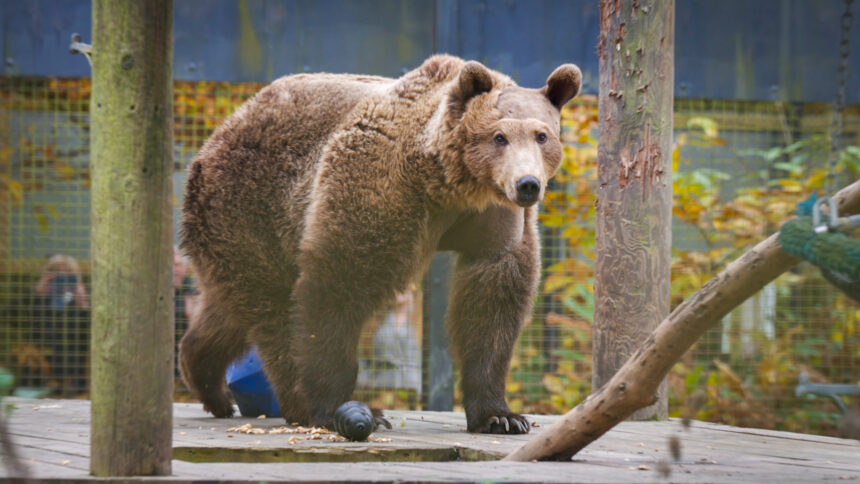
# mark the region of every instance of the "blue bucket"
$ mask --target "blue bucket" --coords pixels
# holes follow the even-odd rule
[[[244,356],[236,360],[227,368],[226,377],[228,386],[240,410],[241,415],[247,417],[256,417],[262,415],[269,417],[281,417],[279,405],[275,394],[263,370],[262,364],[256,351],[256,347],[252,347]]]

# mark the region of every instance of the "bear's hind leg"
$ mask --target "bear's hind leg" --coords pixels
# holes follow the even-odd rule
[[[277,397],[282,416],[288,424],[301,420],[301,404],[297,399],[295,384],[296,380],[296,369],[292,352],[292,343],[294,336],[285,315],[281,318],[273,317],[267,317],[264,322],[256,326],[251,334],[251,339],[257,347],[268,379]]]
[[[180,367],[183,379],[195,395],[204,404],[204,409],[218,418],[231,417],[234,412],[232,401],[226,390],[225,373],[228,365],[243,354],[248,347],[244,332],[228,322],[226,314],[214,305],[206,303],[205,298],[198,316],[181,340],[179,352]]]
[[[298,378],[296,384],[297,398],[301,399],[304,410],[300,422],[310,425],[331,427],[333,415],[338,406],[350,399],[354,389],[358,370],[358,344],[363,324],[394,290],[378,279],[374,281],[364,280],[356,276],[338,277],[337,273],[326,277],[320,272],[312,273],[298,281],[294,293],[297,306],[293,319],[295,331],[293,350]]]

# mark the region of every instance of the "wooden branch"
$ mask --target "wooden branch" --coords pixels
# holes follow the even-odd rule
[[[568,460],[580,450],[598,438],[638,409],[649,405],[654,401],[658,385],[685,352],[711,327],[720,321],[722,317],[801,260],[785,252],[779,245],[775,234],[759,244],[729,265],[671,313],[610,381],[566,414],[560,420],[537,435],[523,446],[504,458],[510,461],[555,460]],[[835,195],[840,214],[852,214],[860,212],[860,179]]]

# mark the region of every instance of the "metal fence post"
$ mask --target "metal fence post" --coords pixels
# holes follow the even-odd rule
[[[445,327],[445,317],[448,306],[449,284],[451,273],[452,255],[446,252],[437,254],[432,261],[423,283],[423,360],[422,397],[424,410],[451,411],[453,407],[453,363],[448,349],[449,343]]]

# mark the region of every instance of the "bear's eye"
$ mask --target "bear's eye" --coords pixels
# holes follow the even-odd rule
[[[547,135],[544,133],[539,133],[536,135],[536,139],[537,143],[542,144],[546,143],[547,139]]]
[[[504,135],[500,134],[497,134],[494,138],[494,142],[497,144],[502,146],[507,144],[508,142]]]

